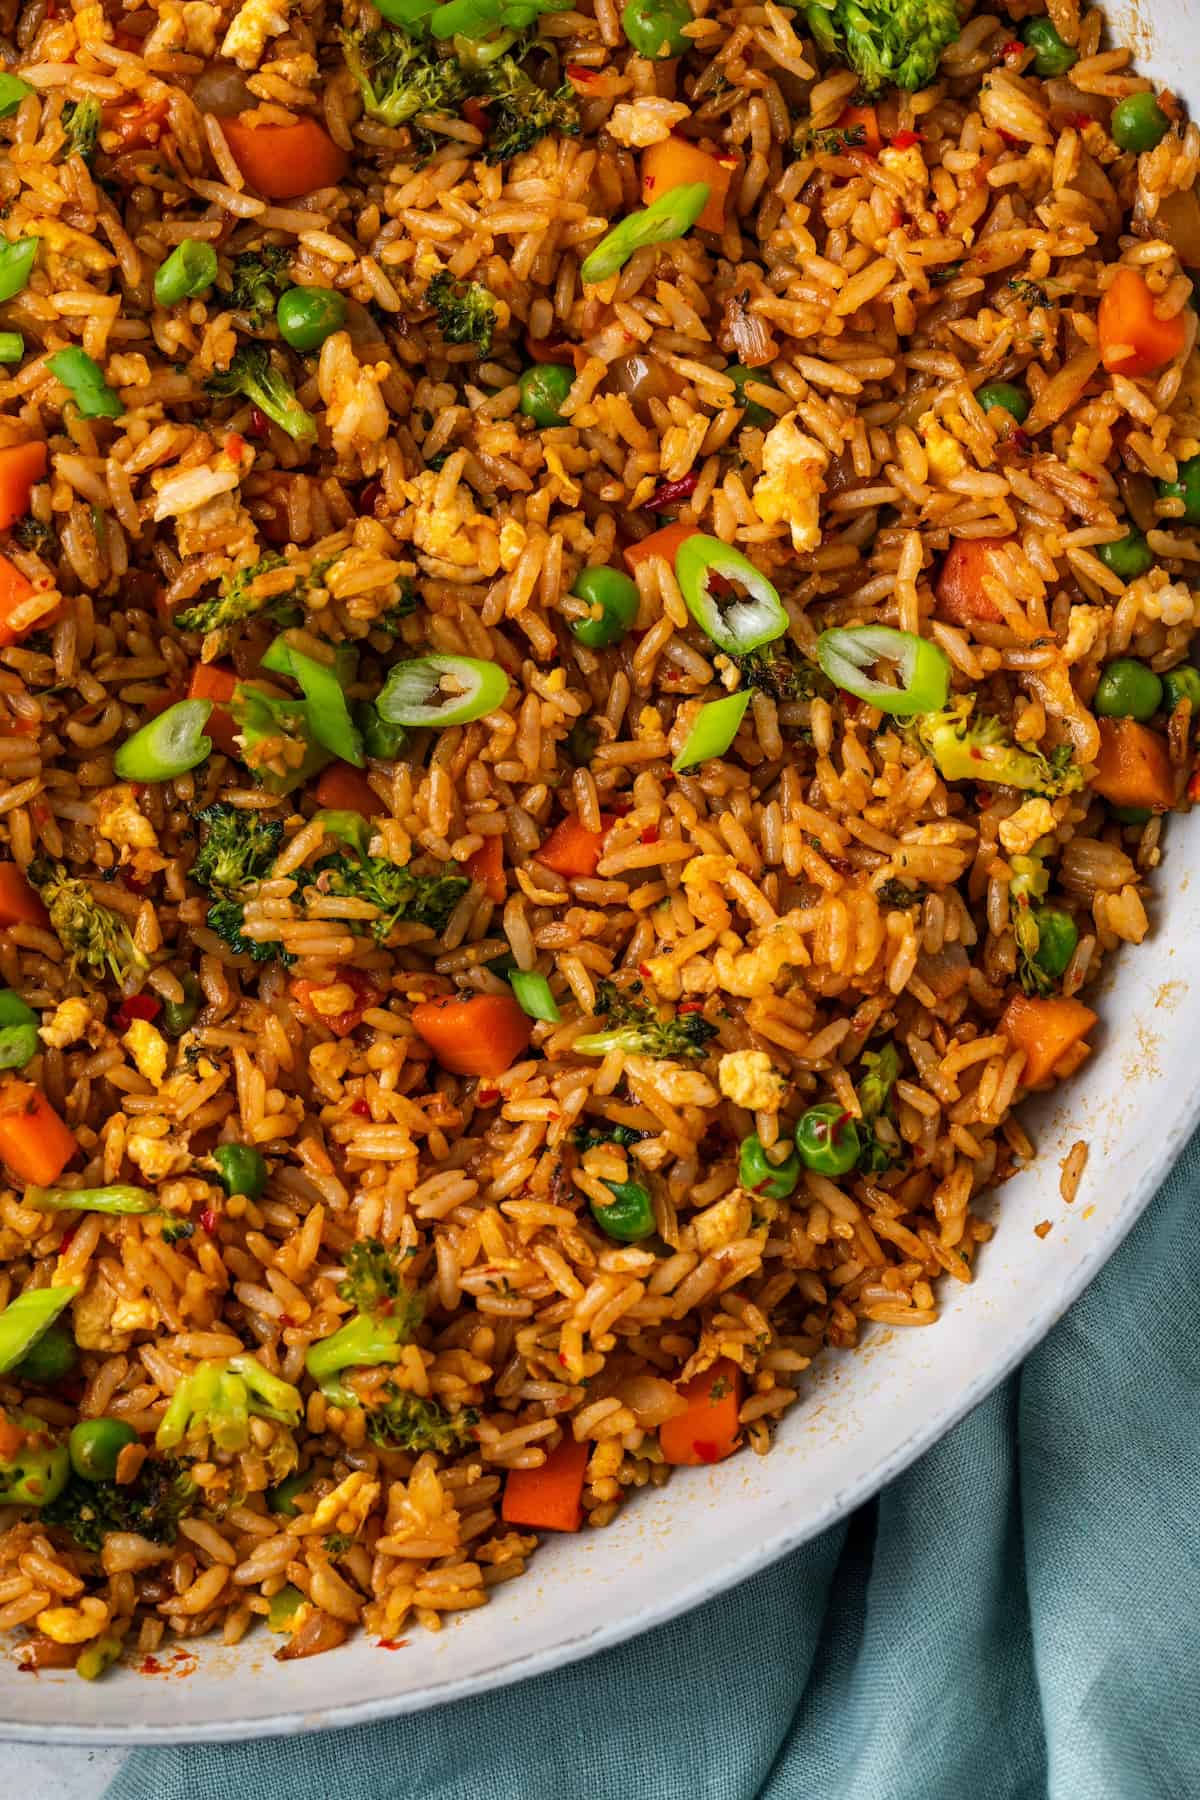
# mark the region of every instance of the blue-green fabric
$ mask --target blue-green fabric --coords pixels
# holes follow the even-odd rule
[[[135,1753],[107,1800],[651,1800],[1195,1800],[1200,1794],[1200,1232],[1200,1141],[1194,1143],[1126,1244],[1020,1372],[858,1516],[729,1594],[623,1647],[514,1688],[388,1724],[278,1742]]]

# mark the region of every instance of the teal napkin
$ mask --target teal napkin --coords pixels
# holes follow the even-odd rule
[[[509,1800],[1059,1800],[1194,1800],[1200,1793],[1200,1538],[1197,1533],[1200,1366],[1200,1139],[1196,1139],[1124,1246],[1023,1368],[866,1509],[731,1593],[622,1647],[515,1687],[394,1722],[291,1740],[136,1752],[109,1790],[111,1800]]]

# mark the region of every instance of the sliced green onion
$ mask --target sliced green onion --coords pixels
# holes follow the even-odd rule
[[[25,1290],[0,1313],[0,1374],[8,1373],[18,1365],[66,1307],[82,1290],[79,1285]]]
[[[697,221],[709,198],[710,188],[707,182],[680,185],[669,190],[645,208],[623,219],[601,239],[582,264],[580,273],[584,284],[600,283],[618,273],[638,249],[682,238]]]
[[[741,552],[713,536],[697,533],[681,542],[675,556],[675,573],[688,610],[707,636],[729,655],[742,655],[781,636],[787,629],[788,617],[776,589]],[[718,599],[710,587],[714,576],[741,586],[747,593]]]
[[[59,382],[69,390],[77,405],[80,415],[86,418],[106,417],[115,419],[123,415],[125,408],[117,395],[107,384],[100,366],[80,348],[73,346],[57,352],[47,359],[46,366]]]
[[[436,654],[395,664],[375,705],[384,721],[407,726],[444,728],[469,723],[497,709],[509,691],[508,677],[498,665],[489,661],[453,655]]]
[[[153,291],[156,302],[163,307],[173,306],[185,299],[199,295],[215,283],[218,272],[218,259],[211,245],[201,240],[184,239],[159,266],[154,276]]]
[[[271,672],[287,676],[296,681],[305,695],[307,720],[313,739],[335,756],[361,769],[365,762],[361,737],[352,720],[343,687],[342,674],[335,665],[326,664],[295,648],[285,633],[275,638],[262,658],[262,667]]]
[[[817,657],[823,671],[836,686],[881,711],[899,716],[910,716],[938,710],[946,704],[950,683],[950,662],[939,646],[914,634],[881,625],[826,629],[817,640]],[[895,687],[873,679],[863,672],[882,659],[895,664],[900,684]]]
[[[37,1015],[15,992],[0,988],[0,1070],[24,1068],[38,1052],[39,1046]]]
[[[255,777],[271,792],[283,794],[306,782],[332,759],[329,751],[313,739],[305,702],[294,698],[269,695],[252,683],[239,682],[229,703],[229,710],[240,738],[242,761],[252,761],[252,755],[265,740],[278,738],[282,734],[301,742],[304,752],[300,764],[287,767],[282,775],[262,766],[255,766]]]
[[[733,742],[751,699],[751,690],[744,689],[715,702],[705,703],[697,714],[684,745],[672,763],[673,771],[680,773],[710,759],[723,755]]]
[[[26,1190],[25,1203],[43,1211],[86,1211],[122,1216],[145,1214],[158,1210],[158,1203],[152,1194],[132,1184],[115,1184],[101,1187],[76,1189],[32,1187]]]
[[[1,331],[0,336],[0,364],[13,364],[19,362],[24,353],[25,347],[22,333],[15,331]]]
[[[372,830],[367,820],[359,813],[346,809],[325,809],[314,814],[314,821],[321,821],[326,835],[351,845],[361,857],[367,857]]]
[[[35,91],[31,84],[16,76],[6,72],[0,74],[0,119],[7,119],[17,111],[24,98]]]
[[[547,977],[536,971],[525,971],[517,969],[509,977],[511,988],[523,1011],[531,1018],[557,1023],[560,1018],[560,1011],[551,991]]]
[[[30,277],[39,249],[40,239],[33,237],[6,241],[0,240],[0,302],[11,300],[24,290]]]
[[[212,740],[202,731],[213,709],[213,702],[206,699],[187,699],[170,706],[120,745],[113,758],[114,772],[123,780],[156,782],[174,779],[201,764],[212,753]]]

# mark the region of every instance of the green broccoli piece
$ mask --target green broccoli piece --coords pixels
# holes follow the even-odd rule
[[[62,1492],[70,1475],[69,1451],[65,1443],[57,1443],[45,1421],[33,1414],[0,1411],[0,1417],[23,1433],[20,1445],[10,1456],[0,1457],[0,1505],[18,1505],[48,1508]]]
[[[287,567],[286,559],[278,552],[269,552],[255,564],[235,570],[224,578],[217,593],[175,615],[174,622],[180,630],[222,635],[247,619],[288,605],[294,598],[299,582],[295,577],[287,587],[275,579],[264,583],[261,579]]]
[[[38,519],[32,514],[26,514],[13,526],[13,535],[20,546],[43,556],[53,553],[55,546],[55,535],[52,527]]]
[[[73,972],[85,967],[100,979],[106,972],[122,988],[132,974],[149,968],[148,958],[135,946],[125,921],[115,912],[96,901],[87,882],[70,875],[62,864],[51,865],[40,861],[30,866],[29,875],[47,908],[52,927],[70,958]]]
[[[274,368],[265,344],[256,343],[241,346],[235,353],[227,370],[214,374],[205,383],[206,391],[215,398],[232,398],[240,395],[262,411],[296,442],[304,442],[316,437],[316,423],[301,406],[287,377]]]
[[[864,1052],[861,1061],[866,1072],[857,1088],[857,1096],[862,1114],[860,1129],[863,1145],[857,1166],[865,1171],[879,1173],[889,1168],[894,1160],[892,1152],[875,1129],[876,1121],[887,1111],[891,1090],[901,1070],[900,1056],[890,1041],[878,1052]]]
[[[579,1125],[572,1131],[572,1143],[582,1152],[611,1143],[623,1148],[628,1148],[650,1136],[650,1132],[619,1124],[602,1123],[590,1126]]]
[[[619,990],[611,980],[602,980],[597,987],[596,1013],[608,1020],[607,1029],[575,1038],[573,1048],[578,1054],[604,1056],[617,1047],[627,1054],[639,1054],[652,1057],[696,1059],[702,1057],[716,1029],[697,1012],[671,1015],[664,1019],[649,1001],[641,998],[641,983],[634,983],[629,990]]]
[[[802,0],[801,11],[821,52],[846,63],[858,73],[862,91],[870,96],[891,85],[911,92],[930,84],[936,77],[942,52],[959,37],[961,27],[954,0]]]
[[[241,759],[249,766],[265,788],[282,795],[305,782],[331,760],[331,753],[316,741],[310,726],[307,703],[304,699],[270,695],[253,684],[238,683],[228,708],[241,740]],[[299,748],[300,754],[289,758],[282,755],[281,739]],[[266,765],[268,761],[282,765],[280,771]]]
[[[357,1311],[331,1335],[310,1345],[304,1362],[308,1373],[337,1405],[352,1406],[361,1404],[358,1396],[336,1378],[345,1369],[389,1365],[399,1362],[404,1347],[411,1341],[424,1309],[420,1295],[400,1285],[396,1293],[382,1302],[376,1310]],[[361,1277],[349,1275],[339,1292],[344,1297],[356,1290]]]
[[[430,44],[386,28],[366,33],[348,31],[342,34],[344,59],[359,88],[367,114],[394,128],[424,113],[455,113],[471,89],[470,79],[454,56],[440,57]]]
[[[66,136],[62,151],[63,161],[77,155],[90,167],[95,150],[101,119],[101,103],[95,96],[88,96],[80,101],[67,101],[63,106],[61,120]]]
[[[173,1458],[146,1460],[134,1482],[123,1484],[110,1480],[95,1481],[72,1475],[54,1501],[42,1512],[45,1522],[67,1531],[80,1546],[98,1554],[109,1531],[131,1532],[160,1544],[174,1544],[178,1521],[195,1501],[198,1490],[183,1464]]]
[[[478,282],[456,280],[448,270],[442,270],[428,285],[426,297],[436,313],[439,331],[446,342],[453,344],[473,344],[480,357],[486,357],[491,351],[496,319],[496,303],[491,293]]]
[[[1080,790],[1083,784],[1082,772],[1072,760],[1069,745],[1058,746],[1048,757],[1039,751],[1020,748],[1010,740],[1001,721],[985,714],[974,720],[975,695],[957,696],[946,709],[919,716],[915,722],[918,738],[946,781],[968,780],[998,784],[1052,797]]]
[[[242,252],[233,259],[232,270],[231,304],[234,309],[245,313],[254,329],[261,330],[273,319],[278,296],[291,284],[290,273],[291,250],[286,246],[265,244],[256,249]]]
[[[470,1407],[452,1415],[434,1401],[402,1390],[390,1379],[384,1386],[382,1397],[368,1407],[365,1420],[368,1437],[380,1448],[402,1450],[416,1455],[428,1449],[444,1454],[460,1449],[471,1440],[473,1428],[478,1422],[478,1413]]]
[[[911,888],[904,882],[896,878],[888,878],[875,891],[875,898],[880,905],[899,910],[907,910],[923,904],[924,892],[921,888]]]
[[[744,686],[765,692],[781,704],[818,695],[830,695],[834,692],[833,685],[816,666],[793,659],[786,646],[775,643],[735,656],[732,660],[738,665]]]
[[[193,879],[216,896],[236,895],[253,882],[267,875],[278,853],[283,835],[283,821],[222,802],[215,802],[195,815],[206,828],[206,835],[190,871]]]
[[[367,1238],[354,1241],[343,1258],[346,1274],[338,1289],[339,1296],[361,1312],[388,1312],[397,1301],[407,1306],[412,1299],[400,1273],[401,1253],[377,1239]]]
[[[355,856],[340,851],[319,861],[311,870],[312,885],[321,893],[359,899],[377,907],[379,914],[371,928],[375,941],[383,943],[400,922],[418,923],[440,932],[471,883],[467,877],[451,875],[422,876],[378,856]]]
[[[492,163],[505,161],[530,148],[552,130],[566,135],[577,135],[581,126],[574,89],[566,80],[551,94],[537,85],[512,55],[505,54],[489,64],[483,72],[482,94],[488,106],[489,132],[485,158]]]
[[[242,935],[245,921],[244,904],[232,898],[224,898],[214,902],[206,914],[206,924],[227,946],[234,954],[248,956],[258,964],[277,960],[285,966],[290,966],[296,959],[278,940],[251,940]]]
[[[302,1418],[302,1401],[298,1389],[270,1371],[253,1355],[239,1354],[224,1360],[204,1361],[179,1382],[159,1422],[155,1439],[157,1450],[168,1453],[178,1450],[195,1457],[207,1455],[210,1446],[230,1454],[247,1449],[252,1442],[248,1423],[252,1417],[271,1419],[287,1429],[268,1457],[274,1479],[282,1479],[296,1464],[299,1455],[291,1433]]]

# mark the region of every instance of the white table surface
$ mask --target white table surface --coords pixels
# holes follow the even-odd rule
[[[121,1750],[73,1748],[60,1749],[31,1744],[0,1743],[0,1793],[29,1795],[32,1800],[98,1800],[116,1774],[125,1757]]]

